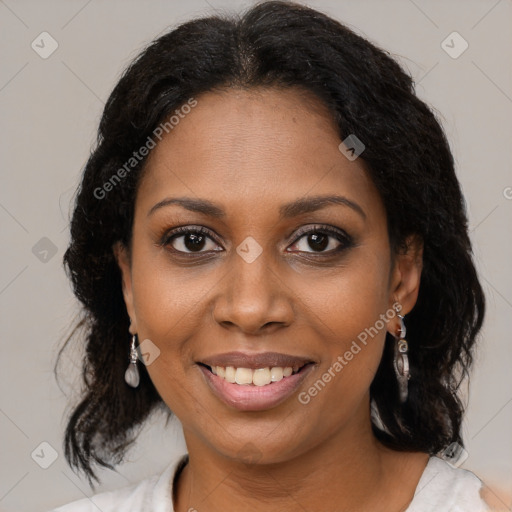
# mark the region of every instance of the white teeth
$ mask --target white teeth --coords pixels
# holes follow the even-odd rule
[[[225,380],[231,383],[235,383],[235,368],[233,367],[226,367],[225,376]]]
[[[245,368],[237,368],[230,366],[226,367],[214,366],[211,369],[212,373],[225,380],[230,383],[235,383],[239,385],[247,385],[264,386],[272,383],[281,381],[283,378],[288,377],[297,372],[301,367],[278,367],[253,369]]]
[[[272,382],[277,382],[283,379],[283,368],[279,367],[273,367],[271,370],[271,378]]]
[[[237,368],[235,374],[235,382],[240,385],[251,384],[253,379],[253,372],[251,369],[245,368]]]
[[[262,386],[270,384],[271,380],[271,376],[270,369],[268,368],[260,368],[262,369],[257,369],[253,371],[252,381],[254,385],[258,386]]]

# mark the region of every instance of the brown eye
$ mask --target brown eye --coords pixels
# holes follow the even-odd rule
[[[175,251],[185,253],[199,253],[211,251],[218,251],[218,246],[209,233],[209,231],[203,228],[195,228],[185,227],[174,230],[166,235],[162,245],[169,246]]]
[[[301,252],[318,253],[332,253],[337,252],[352,245],[352,241],[350,237],[341,230],[334,229],[327,227],[316,227],[315,229],[303,230],[298,239],[294,243],[292,247]]]

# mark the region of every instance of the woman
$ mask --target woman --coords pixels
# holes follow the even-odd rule
[[[176,415],[182,423],[188,452],[171,460],[166,472],[139,484],[60,507],[59,511],[273,511],[301,510],[404,511],[488,510],[479,478],[444,459],[464,449],[460,433],[463,405],[455,392],[471,365],[475,340],[484,319],[484,297],[472,260],[464,204],[446,137],[430,109],[415,96],[411,78],[385,53],[334,20],[314,10],[287,2],[264,2],[237,19],[213,17],[188,22],[153,42],[130,66],[108,99],[100,125],[98,144],[86,166],[71,224],[71,242],[64,259],[76,294],[84,305],[87,350],[84,365],[85,391],[66,428],[66,455],[70,464],[95,480],[94,464],[113,468],[121,459],[149,413],[160,407]]]

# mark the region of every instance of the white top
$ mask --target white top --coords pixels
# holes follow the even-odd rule
[[[413,499],[405,512],[487,512],[491,510],[481,498],[479,493],[483,482],[472,472],[459,468],[455,468],[442,459],[435,456],[431,456],[417,485]],[[92,497],[79,500],[55,509],[51,512],[116,512],[173,512],[172,487],[176,473],[187,454],[182,453],[177,455],[161,475],[156,475],[140,482],[115,491],[103,492]]]

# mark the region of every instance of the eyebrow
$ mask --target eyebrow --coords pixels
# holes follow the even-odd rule
[[[279,209],[280,218],[290,218],[322,209],[332,204],[340,205],[348,207],[359,214],[364,219],[366,219],[366,215],[363,209],[355,202],[343,196],[335,195],[320,195],[318,196],[310,196],[293,201],[282,205]],[[198,199],[187,197],[180,197],[176,198],[167,198],[154,205],[148,212],[148,216],[152,215],[155,211],[171,205],[176,204],[190,211],[200,213],[210,217],[222,219],[226,217],[224,210],[210,201],[205,199]]]

